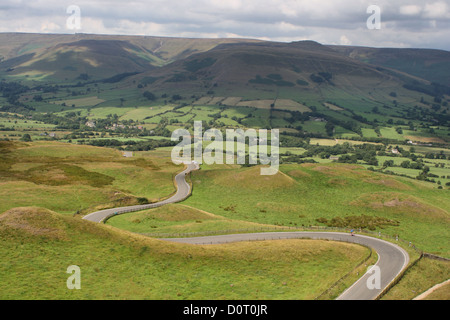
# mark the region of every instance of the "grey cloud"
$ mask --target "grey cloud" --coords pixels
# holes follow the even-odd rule
[[[83,28],[81,32],[98,33],[142,34],[142,30],[156,30],[166,36],[178,36],[184,34],[197,37],[229,35],[289,41],[308,38],[321,42],[338,43],[341,39],[349,39],[353,45],[392,45],[418,47],[432,47],[450,50],[450,45],[442,40],[450,38],[449,23],[450,25],[450,1],[438,0],[346,0],[340,1],[330,0],[170,0],[133,1],[113,0],[108,1],[76,0],[44,0],[40,1],[28,0],[2,0],[0,7],[0,32],[30,30],[44,22],[53,22],[61,27],[55,32],[67,32],[64,27],[64,22],[67,17],[65,10],[70,4],[78,5],[81,9]],[[381,17],[383,29],[379,32],[366,30],[366,21],[369,16],[366,10],[371,3],[381,6]]]

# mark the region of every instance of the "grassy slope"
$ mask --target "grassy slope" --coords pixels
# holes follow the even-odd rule
[[[450,286],[448,283],[443,286],[435,289],[434,288],[433,292],[428,295],[424,300],[450,300]]]
[[[414,298],[426,291],[435,285],[449,279],[450,275],[450,264],[449,262],[434,260],[426,258],[423,258],[415,265],[409,269],[399,283],[382,298],[386,300],[409,300]],[[435,298],[444,300],[448,299],[448,285],[446,291],[446,296],[439,297]]]
[[[450,254],[448,243],[449,211],[448,190],[433,189],[422,183],[407,179],[388,176],[368,171],[359,166],[331,164],[316,164],[312,165],[282,165],[280,173],[272,177],[259,176],[259,168],[221,169],[203,165],[201,171],[193,173],[192,180],[194,184],[194,197],[187,199],[186,204],[227,218],[249,221],[259,223],[290,226],[317,225],[316,218],[323,217],[329,219],[338,217],[367,215],[386,218],[400,222],[399,226],[385,226],[382,232],[393,235],[399,234],[401,238],[411,241],[423,250],[433,252],[447,256]]]
[[[162,66],[175,60],[185,58],[194,53],[206,51],[211,49],[222,43],[256,42],[252,40],[234,39],[194,39],[107,35],[53,35],[45,34],[1,33],[0,38],[0,56],[6,59],[17,58],[7,62],[7,66],[15,69],[13,73],[4,73],[4,75],[12,79],[56,81],[78,82],[77,77],[82,73],[88,73],[91,79],[103,79],[124,72],[148,70],[149,66]]]
[[[156,236],[160,235],[165,236],[175,234],[179,234],[216,232],[220,233],[224,231],[233,230],[237,232],[277,230],[279,226],[265,224],[236,219],[231,219],[181,204],[172,204],[166,206],[154,209],[118,216],[108,220],[107,224],[111,225],[118,228],[138,233]]]
[[[41,206],[62,213],[73,213],[78,210],[85,209],[91,211],[104,206],[115,206],[136,204],[136,197],[145,197],[151,200],[156,200],[173,192],[175,188],[172,181],[172,175],[181,170],[165,158],[155,154],[151,159],[137,158],[126,159],[122,157],[121,153],[112,149],[70,145],[56,142],[12,143],[0,142],[1,156],[0,175],[2,179],[0,185],[0,212],[19,206]]]
[[[302,240],[239,243],[216,246],[193,246],[164,242],[135,235],[109,227],[62,215],[39,208],[16,208],[0,215],[0,253],[2,257],[0,264],[0,277],[2,281],[1,299],[217,299],[312,299],[326,289],[335,281],[354,267],[368,254],[368,249],[351,244]],[[65,271],[70,264],[81,267],[81,290],[68,290],[65,285],[69,275]]]

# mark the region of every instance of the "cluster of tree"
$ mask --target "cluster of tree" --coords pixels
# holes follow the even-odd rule
[[[333,85],[333,83],[331,81],[332,77],[333,77],[331,73],[327,72],[320,72],[317,74],[312,74],[310,75],[310,79],[314,82],[319,84],[327,82],[328,83]]]
[[[445,160],[446,159],[450,160],[450,155],[447,157],[442,149],[439,153],[435,153],[429,152],[425,154],[425,158],[430,159],[441,159]]]
[[[10,82],[0,81],[0,92],[3,98],[5,98],[8,104],[0,107],[0,111],[6,112],[21,113],[28,113],[35,110],[33,107],[28,106],[23,103],[19,101],[21,94],[25,93],[30,90],[30,88],[21,84],[17,82]]]
[[[106,79],[101,80],[101,82],[106,83],[116,83],[121,81],[122,80],[126,78],[140,73],[138,72],[127,72],[129,73],[124,73],[118,74]]]
[[[283,155],[284,157],[284,161],[291,162],[295,162],[299,163],[300,160],[317,156],[323,159],[328,159],[332,156],[339,156],[337,161],[343,163],[356,163],[361,160],[370,165],[378,166],[378,161],[376,157],[378,151],[384,149],[384,145],[363,144],[354,146],[348,143],[338,144],[334,146],[309,145],[309,141],[305,140],[300,141],[290,137],[288,138],[281,136],[280,141],[284,147],[289,146],[282,142],[285,141],[288,145],[291,141],[292,145],[296,144],[307,150],[302,155],[293,155],[289,152]]]
[[[33,113],[32,118],[34,120],[43,122],[47,124],[51,124],[56,125],[56,129],[71,130],[79,130],[81,127],[87,120],[87,118],[80,115],[80,113],[69,113],[64,116],[58,115],[51,113]]]
[[[210,58],[206,58],[201,60],[196,59],[184,62],[184,65],[185,69],[191,72],[196,72],[200,70],[201,69],[206,68],[213,65],[216,61],[216,59]]]
[[[404,85],[403,86],[403,87],[409,90],[411,90],[419,92],[424,93],[431,96],[440,97],[444,95],[450,95],[450,87],[441,84],[435,83],[427,84],[421,83],[417,81],[413,81]]]
[[[156,136],[171,137],[172,133],[171,131],[166,128],[169,123],[169,120],[166,118],[162,118],[164,119],[161,119],[157,126],[153,131],[152,135]]]
[[[356,163],[361,160],[365,162],[365,163],[369,165],[378,166],[377,152],[385,148],[383,145],[364,144],[352,146],[353,150],[339,157],[338,162],[345,163]]]
[[[299,164],[306,163],[316,163],[318,162],[313,159],[307,159],[302,156],[304,155],[295,155],[288,152],[287,154],[281,155],[284,157],[280,158],[280,163],[295,163]]]
[[[172,142],[171,140],[151,140],[147,141],[131,141],[135,143],[128,143],[124,150],[129,151],[145,151],[154,150],[155,148],[164,147],[171,147],[176,145],[176,142]]]
[[[129,143],[134,141],[125,141],[125,142],[114,139],[99,139],[97,140],[93,140],[88,142],[89,145],[100,147],[123,147],[121,146],[126,145]],[[78,142],[81,143],[81,141]]]
[[[144,97],[150,101],[154,101],[158,98],[153,93],[149,91],[145,91],[143,94]]]
[[[403,116],[405,119],[409,119],[421,121],[422,123],[426,122],[441,126],[448,126],[448,123],[450,123],[450,114],[447,113],[445,109],[441,114],[436,114],[436,110],[423,108],[416,106],[412,108],[409,108]]]
[[[33,90],[38,91],[42,91],[42,93],[57,93],[59,90],[59,86],[57,85],[52,85],[42,84],[44,85],[40,85],[33,87]]]
[[[159,147],[164,147],[175,146],[176,143],[169,140],[156,140],[140,141],[130,140],[126,141],[122,141],[115,139],[96,139],[87,141],[81,140],[78,142],[81,144],[88,144],[93,146],[102,147],[108,147],[117,148],[121,150],[130,151],[146,151],[153,150]]]

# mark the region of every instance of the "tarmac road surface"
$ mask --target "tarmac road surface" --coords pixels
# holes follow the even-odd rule
[[[190,185],[185,181],[185,176],[192,171],[199,169],[199,165],[193,162],[187,165],[187,167],[184,171],[180,173],[175,176],[175,182],[177,189],[176,194],[169,198],[165,200],[156,203],[144,205],[140,205],[118,208],[108,209],[99,211],[86,215],[83,219],[90,221],[99,223],[112,216],[116,215],[130,212],[134,212],[158,207],[166,204],[179,202],[185,199],[190,195],[191,189]]]
[[[360,279],[338,297],[337,300],[374,300],[403,270],[409,264],[409,255],[400,247],[392,243],[379,239],[361,235],[352,236],[346,233],[326,232],[274,232],[270,233],[258,233],[240,234],[224,235],[190,238],[167,238],[163,240],[196,245],[219,244],[233,242],[263,240],[292,239],[306,238],[315,239],[323,239],[337,241],[341,241],[363,245],[374,249],[378,255],[378,260],[375,266],[379,267],[380,282],[379,288],[376,288],[377,284],[374,277],[376,272],[373,268],[370,272],[366,272]]]

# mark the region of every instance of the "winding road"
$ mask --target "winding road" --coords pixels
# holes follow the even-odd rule
[[[91,213],[83,217],[84,220],[100,223],[113,216],[125,213],[134,212],[158,207],[166,204],[179,202],[184,200],[190,195],[191,191],[191,187],[186,181],[184,177],[192,171],[199,169],[199,165],[193,162],[188,164],[186,169],[180,173],[175,176],[175,183],[177,188],[177,192],[171,197],[165,200],[155,203],[143,205],[138,205],[126,207],[116,208],[103,210]]]
[[[405,250],[392,243],[379,239],[362,235],[357,235],[353,236],[347,233],[331,232],[268,232],[266,233],[256,233],[224,235],[202,237],[184,238],[166,238],[162,240],[195,245],[209,245],[245,241],[256,241],[286,239],[300,239],[302,238],[349,242],[369,247],[376,251],[378,255],[378,260],[375,266],[379,267],[380,284],[378,288],[373,288],[375,272],[371,271],[366,272],[363,276],[337,298],[339,300],[375,300],[380,294],[407,266],[409,262],[409,256]],[[169,198],[157,203],[104,210],[92,213],[84,217],[83,219],[99,223],[112,216],[129,212],[133,212],[157,207],[171,203],[179,202],[185,199],[190,195],[191,189],[190,185],[185,181],[185,176],[192,171],[199,169],[199,165],[193,162],[187,165],[187,168],[182,172],[176,175],[175,180],[177,188],[176,194]]]
[[[371,248],[377,252],[378,256],[378,260],[376,264],[380,269],[380,285],[379,289],[370,289],[366,282],[373,283],[371,278],[374,272],[367,272],[355,283],[337,298],[339,300],[375,300],[380,294],[397,276],[408,264],[409,257],[405,250],[394,244],[383,240],[362,235],[358,235],[352,236],[348,233],[326,232],[273,232],[271,233],[260,233],[238,234],[191,238],[168,238],[160,240],[172,241],[181,243],[202,245],[220,244],[233,242],[246,241],[289,239],[297,239],[306,238],[310,239],[340,241],[363,245]]]

